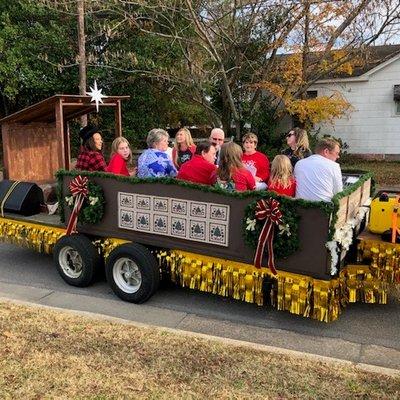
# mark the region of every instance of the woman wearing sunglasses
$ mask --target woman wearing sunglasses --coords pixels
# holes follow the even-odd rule
[[[303,129],[296,127],[291,130],[286,136],[286,140],[288,148],[282,151],[282,154],[286,155],[290,160],[293,167],[294,167],[298,160],[309,157],[312,153],[309,147],[309,142],[307,132]]]

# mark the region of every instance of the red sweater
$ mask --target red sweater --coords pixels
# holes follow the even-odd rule
[[[233,173],[231,178],[235,185],[235,190],[238,191],[254,190],[256,185],[255,180],[251,172],[250,172],[245,168],[241,168],[243,169],[238,169]],[[217,172],[215,172],[212,178],[214,184],[217,180]]]
[[[216,170],[216,166],[210,163],[204,159],[201,155],[195,154],[190,160],[182,164],[177,175],[177,179],[179,179],[195,183],[210,185],[214,183],[212,180],[212,175]]]
[[[286,188],[284,188],[281,184],[277,182],[275,184],[271,184],[267,187],[269,191],[273,191],[279,194],[284,195],[291,197],[295,197],[296,187],[296,182],[294,178],[291,178],[290,185]]]
[[[112,157],[106,169],[107,172],[113,173],[118,175],[122,175],[129,176],[129,172],[127,168],[126,162],[120,154],[116,153]]]
[[[269,178],[270,172],[270,164],[269,160],[266,155],[258,151],[251,155],[246,155],[244,152],[242,156],[242,161],[245,166],[251,171],[255,171],[255,176],[259,177],[262,181],[267,182]]]
[[[250,172],[245,168],[243,169],[239,169],[235,171],[232,175],[232,180],[234,181],[235,185],[235,189],[238,191],[254,190],[256,185],[255,180],[251,172]]]

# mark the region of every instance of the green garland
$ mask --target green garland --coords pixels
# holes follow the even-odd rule
[[[287,256],[294,253],[299,247],[298,227],[299,219],[297,208],[317,208],[323,211],[330,219],[330,226],[327,240],[332,240],[335,230],[335,226],[337,219],[337,212],[339,208],[339,200],[353,192],[372,176],[372,174],[357,170],[352,171],[365,174],[355,183],[351,185],[342,192],[334,196],[331,202],[319,202],[288,198],[284,196],[279,196],[272,192],[263,191],[228,192],[223,189],[218,187],[196,184],[168,177],[156,178],[145,178],[129,177],[101,172],[78,171],[59,170],[56,174],[58,181],[58,194],[61,218],[63,218],[64,213],[63,180],[63,176],[75,177],[79,175],[88,177],[89,179],[98,177],[133,184],[149,184],[160,183],[170,185],[177,185],[183,187],[192,188],[203,192],[216,193],[225,196],[243,199],[248,198],[254,199],[247,207],[245,213],[245,217],[242,224],[243,235],[246,242],[251,247],[256,248],[259,234],[262,228],[262,222],[257,222],[254,231],[247,230],[247,218],[254,219],[254,215],[256,202],[262,198],[270,197],[275,198],[280,202],[280,209],[283,215],[283,225],[288,225],[290,233],[290,237],[286,234],[277,234],[274,245],[274,249],[278,258]],[[80,213],[88,219],[80,222],[98,223],[104,212],[104,195],[100,203],[103,207],[100,214],[96,214],[92,208],[85,212]]]
[[[105,208],[105,201],[103,189],[98,184],[88,181],[88,195],[84,201],[78,217],[78,222],[85,224],[96,224],[100,222],[103,217]],[[66,200],[65,197],[62,203],[61,215],[64,216],[64,202]],[[72,211],[74,203],[68,205]],[[72,197],[69,192],[66,197]]]

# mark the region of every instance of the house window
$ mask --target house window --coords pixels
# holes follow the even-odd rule
[[[395,115],[400,115],[400,85],[394,85],[394,92],[395,110]]]
[[[318,91],[316,90],[308,90],[307,93],[307,99],[312,99],[317,97],[318,95]]]
[[[396,100],[398,101],[395,101],[395,113],[396,115],[400,115],[400,100]]]

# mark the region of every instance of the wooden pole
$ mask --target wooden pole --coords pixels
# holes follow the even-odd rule
[[[60,164],[56,167],[66,169],[66,155],[65,150],[66,150],[65,146],[66,146],[65,140],[64,129],[64,117],[63,112],[62,99],[58,99],[58,101],[55,106],[56,126],[56,133],[58,141],[58,163]]]
[[[122,136],[122,121],[121,104],[121,100],[117,100],[116,102],[115,115],[115,136],[117,137]]]

